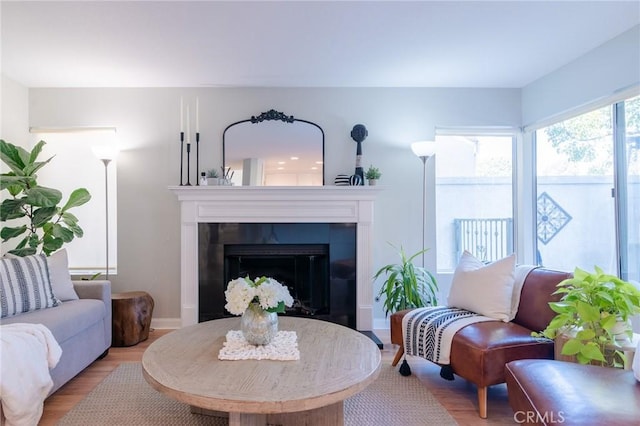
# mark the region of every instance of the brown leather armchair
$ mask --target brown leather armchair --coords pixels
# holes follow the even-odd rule
[[[522,289],[519,308],[514,320],[507,323],[500,321],[480,322],[464,327],[454,336],[451,347],[450,360],[453,373],[475,384],[478,390],[479,414],[481,418],[487,418],[487,390],[488,386],[505,382],[505,365],[512,360],[535,358],[544,359],[554,359],[554,345],[552,341],[532,337],[530,332],[543,330],[555,315],[547,303],[559,300],[561,295],[552,295],[558,283],[567,278],[572,277],[571,273],[555,271],[543,268],[535,268],[526,276]],[[391,342],[400,346],[392,364],[397,365],[404,352],[402,330],[402,319],[408,310],[397,312],[391,315]]]

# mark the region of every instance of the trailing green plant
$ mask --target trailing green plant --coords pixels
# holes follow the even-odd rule
[[[370,165],[368,169],[366,170],[365,174],[365,178],[368,179],[378,179],[381,177],[381,173],[379,169]]]
[[[423,267],[416,266],[412,263],[415,258],[428,250],[426,249],[419,251],[411,256],[407,256],[402,246],[398,249],[392,245],[397,250],[400,257],[400,263],[394,264],[389,264],[379,269],[374,276],[374,280],[384,275],[387,277],[376,298],[377,301],[384,297],[383,305],[385,310],[385,315],[405,309],[422,307],[437,304],[437,295],[438,287],[437,282],[433,274]]]
[[[0,139],[0,160],[9,167],[10,171],[0,175],[0,190],[7,190],[11,198],[5,198],[0,205],[0,222],[16,221],[20,224],[16,226],[3,226],[0,232],[2,243],[14,238],[22,238],[15,248],[8,252],[20,256],[36,254],[39,249],[48,256],[76,237],[83,237],[83,230],[78,224],[78,219],[69,210],[87,203],[92,196],[84,187],[73,191],[66,202],[61,207],[62,194],[59,190],[38,185],[37,172],[54,158],[53,156],[44,161],[36,161],[46,142],[39,141],[30,152]]]
[[[568,339],[561,350],[562,355],[573,356],[582,364],[592,363],[607,366],[621,367],[624,363],[623,353],[615,348],[620,346],[616,338],[623,332],[630,338],[633,334],[629,322],[631,316],[640,313],[640,291],[631,284],[613,275],[605,274],[601,268],[595,265],[595,272],[591,273],[575,267],[573,277],[560,282],[557,290],[552,294],[563,294],[559,302],[549,302],[550,307],[557,314],[543,331],[532,335],[552,339],[562,334]],[[624,329],[617,329],[621,323]]]

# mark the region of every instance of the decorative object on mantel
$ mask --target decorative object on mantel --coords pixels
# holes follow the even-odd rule
[[[278,332],[278,320],[277,313],[285,313],[285,306],[289,307],[293,306],[293,300],[287,288],[273,278],[261,277],[253,281],[248,276],[244,278],[237,278],[229,282],[225,294],[226,303],[225,309],[233,315],[242,315],[241,322],[241,330],[244,337],[249,344],[256,345],[264,345],[269,344]]]
[[[364,174],[363,169],[361,165],[362,149],[362,143],[366,138],[368,136],[368,132],[366,128],[363,124],[356,124],[353,128],[350,134],[352,138],[357,144],[356,160],[355,175],[359,176],[361,182],[357,185],[364,185]]]
[[[182,96],[180,102],[180,186],[191,186],[190,179],[190,160],[191,146],[190,123],[190,106],[187,104],[186,113],[186,148],[187,158],[186,162],[187,166],[187,172],[186,174],[187,182],[183,183],[184,148],[185,135],[184,122],[184,104]],[[196,118],[195,131],[196,153],[196,176],[200,177],[199,166],[199,144],[200,140],[199,125],[199,98],[196,97],[195,120]],[[200,185],[200,181],[196,178],[196,186]]]
[[[337,186],[349,186],[350,184],[350,176],[345,174],[341,174],[337,175],[333,183]]]
[[[229,124],[223,132],[223,168],[235,171],[235,185],[252,186],[324,186],[324,131],[319,125],[311,121],[305,120],[271,109],[258,115]]]
[[[335,177],[334,184],[337,186],[361,186],[363,181],[359,175],[356,174],[352,175],[340,174]]]
[[[295,331],[278,331],[271,342],[265,345],[253,345],[248,343],[241,331],[231,330],[226,335],[226,339],[218,355],[218,359],[223,360],[246,360],[250,359],[261,360],[277,360],[281,361],[296,360],[300,360],[300,355],[297,342],[297,335]]]
[[[207,185],[217,185],[219,184],[219,180],[218,173],[216,169],[211,169],[206,172],[207,181]]]
[[[381,176],[381,172],[380,172],[379,168],[370,165],[366,172],[365,171],[365,176],[370,186],[376,185],[377,181]]]

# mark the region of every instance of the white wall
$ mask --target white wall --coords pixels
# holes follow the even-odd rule
[[[523,88],[522,93],[522,117],[524,126],[534,125],[556,115],[575,109],[603,98],[609,98],[634,86],[640,85],[640,24],[572,62]]]
[[[28,148],[29,141],[28,124],[28,89],[20,84],[2,74],[0,90],[0,138],[8,142]],[[0,242],[1,246],[0,252],[4,253],[14,248],[18,243],[19,239],[14,239],[4,243]],[[9,171],[7,166],[0,162],[0,173],[5,173]],[[0,202],[9,194],[5,190],[0,193]]]
[[[30,125],[39,127],[94,126],[115,126],[121,150],[118,160],[118,275],[112,279],[114,291],[146,290],[155,298],[154,318],[179,318],[179,250],[180,246],[178,202],[166,186],[179,184],[179,113],[180,97],[194,109],[196,95],[200,102],[201,169],[221,167],[221,138],[225,125],[259,114],[272,108],[290,115],[318,123],[325,130],[325,180],[329,185],[338,173],[354,173],[356,144],[348,136],[354,124],[363,123],[370,133],[363,145],[363,167],[373,164],[381,169],[383,175],[379,184],[387,188],[377,201],[375,214],[374,268],[397,261],[396,254],[386,242],[403,245],[408,253],[421,249],[421,228],[422,162],[410,151],[410,143],[432,133],[434,126],[520,126],[520,90],[514,89],[322,89],[150,89],[30,89],[29,94]],[[384,313],[378,304],[375,316],[384,323]],[[435,263],[427,267],[435,272]],[[190,179],[195,183],[195,171]]]
[[[1,80],[0,99],[0,138],[16,145],[26,145],[29,139],[28,128],[28,89],[15,81],[2,74]]]

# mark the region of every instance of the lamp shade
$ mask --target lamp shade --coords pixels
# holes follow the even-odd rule
[[[436,141],[419,141],[411,144],[411,148],[415,155],[421,158],[424,157],[430,157],[435,154],[436,146]]]
[[[113,160],[117,157],[118,151],[117,147],[110,145],[97,145],[92,147],[92,151],[97,158],[101,160]]]

